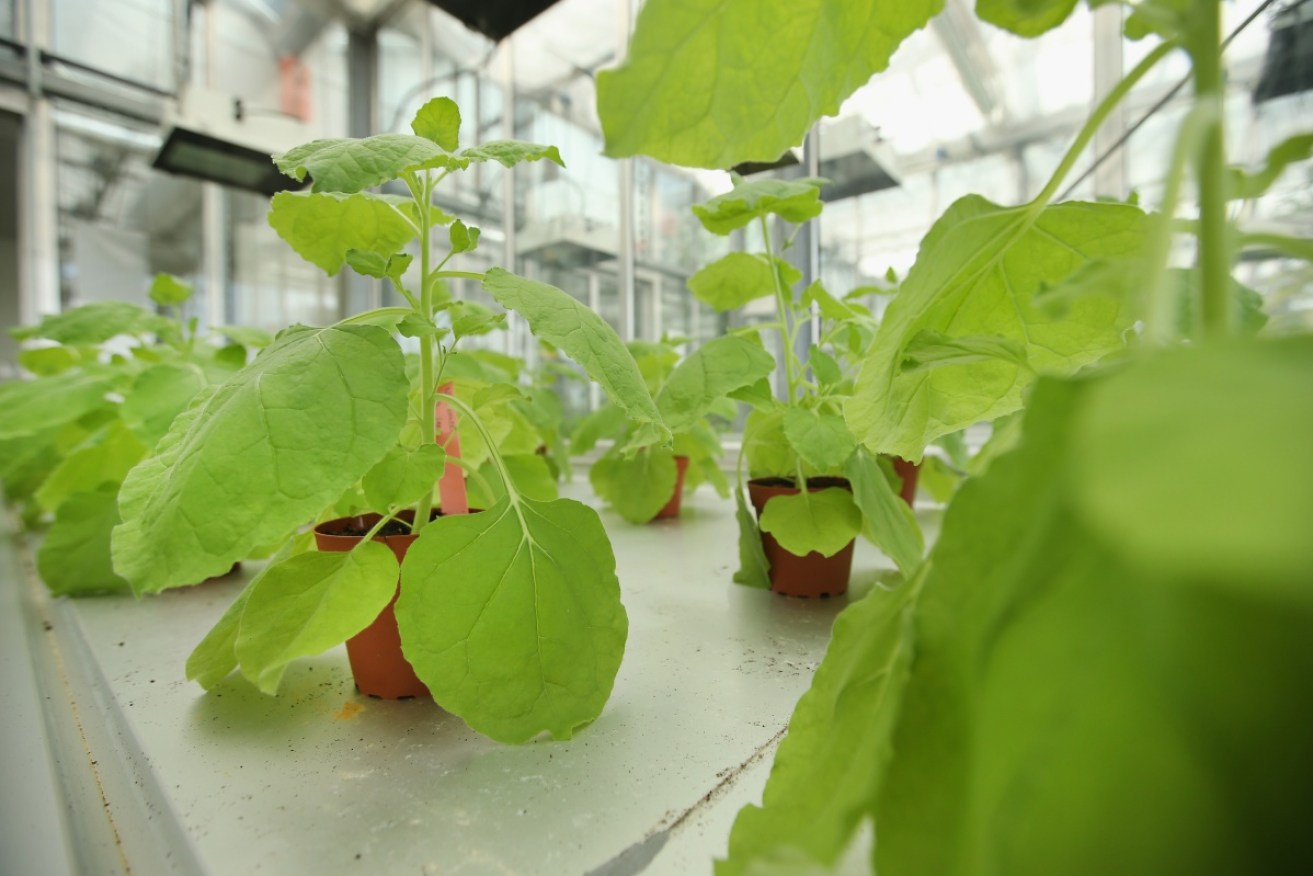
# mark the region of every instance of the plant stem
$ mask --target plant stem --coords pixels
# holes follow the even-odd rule
[[[1193,74],[1196,102],[1214,104],[1214,109],[1204,126],[1196,171],[1198,189],[1200,220],[1198,263],[1200,274],[1202,323],[1205,334],[1216,337],[1228,334],[1230,330],[1229,284],[1231,257],[1227,231],[1227,207],[1223,119],[1220,9],[1216,0],[1197,0],[1188,35],[1188,49],[1193,59]]]
[[[1036,213],[1044,208],[1054,196],[1065,178],[1108,116],[1142,78],[1163,58],[1179,45],[1174,41],[1165,41],[1152,50],[1143,60],[1114,87],[1089,117],[1047,184],[1031,205],[1031,210]]]
[[[421,278],[420,301],[420,318],[427,321],[432,319],[432,306],[430,284],[430,251],[432,219],[431,212],[431,175],[425,170],[422,187],[422,198],[416,198],[421,232],[420,237]],[[421,387],[419,419],[422,444],[436,444],[436,429],[432,407],[436,388],[433,371],[433,338],[425,334],[420,340],[420,375]],[[416,506],[414,531],[418,532],[428,523],[432,504],[432,489],[421,497]]]
[[[447,403],[458,410],[463,416],[467,417],[483,439],[506,492],[512,504],[519,505],[520,495],[514,485],[507,469],[496,447],[495,441],[484,425],[470,406],[455,396],[443,393],[438,393],[436,398]]]
[[[432,278],[456,278],[471,279],[481,281],[485,280],[485,274],[477,272],[457,271],[433,271]]]
[[[792,333],[790,329],[789,314],[790,309],[785,298],[772,247],[769,225],[765,216],[760,216],[760,222],[763,239],[772,279],[781,328],[780,332],[787,387],[785,400],[789,405],[794,402],[796,381],[794,362],[795,356],[792,346]]]
[[[372,540],[385,525],[390,521],[394,519],[393,513],[384,513],[380,515],[380,519],[375,523],[361,540],[362,543]],[[413,532],[417,531],[412,523],[411,529]]]

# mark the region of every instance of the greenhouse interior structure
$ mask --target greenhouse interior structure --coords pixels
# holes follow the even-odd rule
[[[0,673],[0,874],[36,874],[637,874],[961,876],[1313,873],[1313,0],[0,0]]]

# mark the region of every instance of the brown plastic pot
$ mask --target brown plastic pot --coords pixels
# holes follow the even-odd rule
[[[910,508],[914,506],[919,469],[919,464],[896,456],[890,457],[894,470],[902,480],[902,486],[900,492],[900,496]]]
[[[367,695],[384,699],[401,699],[430,696],[428,690],[403,655],[394,607],[400,586],[389,604],[370,625],[345,643],[357,690]],[[344,534],[350,532],[366,531],[378,522],[380,514],[366,514],[327,521],[315,527],[314,532],[317,547],[320,551],[347,552],[359,544],[364,536]],[[403,561],[408,549],[418,536],[407,534],[374,537],[392,550],[399,563]],[[413,512],[403,512],[400,517],[408,522],[413,519]]]
[[[689,465],[689,456],[674,456],[677,470],[677,475],[673,495],[667,503],[654,517],[652,521],[678,517],[680,513],[681,501],[687,469]]]
[[[826,557],[818,552],[811,552],[804,556],[799,556],[784,549],[772,535],[763,531],[761,535],[765,554],[770,566],[771,591],[784,595],[806,598],[837,596],[846,593],[851,570],[855,539],[834,555]],[[798,494],[799,490],[789,481],[777,478],[751,479],[748,484],[749,496],[759,518],[769,500],[777,496]],[[818,477],[807,480],[809,493],[836,486],[851,490],[850,482],[841,478]]]

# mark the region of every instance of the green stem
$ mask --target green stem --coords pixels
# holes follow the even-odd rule
[[[432,278],[456,278],[471,279],[481,281],[485,280],[485,274],[477,272],[457,271],[433,271]]]
[[[792,333],[789,320],[789,307],[786,301],[773,250],[769,226],[766,217],[762,216],[760,220],[762,234],[772,280],[780,323],[787,389],[785,401],[789,404],[794,403],[796,386],[795,365],[795,356],[792,343]]]
[[[1108,116],[1142,78],[1160,61],[1179,45],[1174,41],[1165,41],[1148,54],[1139,64],[1118,83],[1095,109],[1082,128],[1045,187],[1032,203],[1031,210],[1037,212],[1043,209],[1054,196],[1065,178]]]
[[[1231,258],[1228,236],[1226,180],[1222,102],[1223,77],[1221,59],[1220,7],[1216,0],[1196,0],[1192,24],[1188,36],[1188,48],[1193,60],[1193,74],[1196,102],[1213,105],[1214,110],[1205,125],[1196,169],[1199,201],[1200,223],[1198,263],[1200,273],[1202,325],[1205,333],[1214,337],[1227,335],[1230,330],[1229,285]]]
[[[380,518],[362,539],[362,543],[372,540],[381,530],[387,523],[394,519],[394,515],[390,512],[381,514]],[[412,532],[416,531],[413,525],[411,527]]]
[[[1240,235],[1240,244],[1242,248],[1266,248],[1273,249],[1285,255],[1307,261],[1313,261],[1313,241],[1273,232],[1247,232]]]
[[[416,198],[421,232],[420,241],[421,276],[419,317],[429,321],[432,317],[432,307],[430,285],[430,250],[432,221],[431,208],[431,175],[425,171],[421,194]],[[433,371],[434,344],[432,336],[426,335],[420,338],[420,374],[421,388],[419,420],[422,444],[436,444],[436,431],[432,406],[436,388]],[[432,490],[427,490],[417,503],[414,531],[419,532],[428,522],[432,505]],[[412,197],[416,193],[412,185]]]
[[[1209,108],[1200,105],[1193,108],[1183,121],[1173,151],[1158,216],[1154,218],[1150,231],[1147,252],[1149,274],[1146,284],[1145,334],[1147,343],[1156,347],[1176,341],[1176,318],[1178,311],[1178,298],[1174,290],[1166,283],[1167,265],[1173,234],[1177,229],[1174,217],[1189,160],[1196,152],[1205,126]]]
[[[480,435],[488,449],[491,458],[502,482],[506,493],[513,505],[518,505],[520,501],[520,496],[500,455],[497,450],[495,440],[470,406],[455,396],[439,393],[436,397],[456,409],[471,422]]]

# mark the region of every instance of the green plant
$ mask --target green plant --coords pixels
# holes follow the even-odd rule
[[[625,450],[632,445],[634,427],[627,422],[621,409],[606,403],[579,423],[572,440],[571,453],[579,454],[591,451],[599,439],[610,438],[613,442],[591,467],[589,477],[596,492],[630,523],[646,523],[652,520],[671,498],[677,484],[676,456],[688,458],[684,489],[691,490],[704,480],[711,482],[722,496],[728,497],[728,485],[718,465],[722,452],[719,437],[708,415],[719,413],[722,419],[734,419],[739,408],[728,396],[766,377],[773,363],[758,342],[730,335],[711,340],[680,361],[676,341],[668,338],[660,342],[631,342],[629,346],[664,419],[674,434],[673,447],[644,447],[637,455]]]
[[[460,112],[451,100],[439,97],[422,106],[412,123],[413,135],[383,134],[361,139],[314,141],[275,158],[279,168],[296,179],[313,178],[311,192],[277,194],[268,221],[294,250],[332,275],[344,266],[386,280],[409,305],[368,311],[326,328],[292,327],[229,381],[202,394],[127,478],[119,497],[123,521],[112,537],[115,568],[142,593],[211,576],[262,545],[282,545],[274,560],[253,580],[189,658],[188,675],[210,689],[236,668],[263,691],[274,693],[290,661],[338,645],[374,620],[399,590],[395,611],[405,656],[441,705],[495,740],[523,742],[545,731],[563,739],[597,716],[607,699],[622,657],[627,629],[611,548],[595,512],[575,501],[534,498],[498,452],[492,414],[524,398],[511,383],[486,381],[470,396],[441,390],[465,361],[455,346],[504,317],[485,308],[449,299],[445,283],[452,278],[475,279],[496,302],[519,313],[535,334],[570,355],[634,419],[642,442],[659,445],[670,438],[637,369],[616,335],[598,316],[558,289],[493,268],[484,274],[452,270],[447,263],[476,246],[480,232],[433,204],[435,185],[478,162],[561,161],[556,148],[506,140],[459,149]],[[495,472],[495,500],[482,513],[431,515],[435,481],[445,465],[458,461],[436,442],[435,402],[458,413],[466,453],[477,444]],[[321,518],[357,483],[381,519],[354,550],[341,554],[312,552],[302,525]],[[406,509],[413,510],[417,538],[401,564],[372,536]],[[391,329],[418,342],[418,361],[411,375]],[[367,188],[400,179],[409,196],[369,193]],[[441,258],[434,254],[433,232],[444,227],[449,249]],[[418,259],[401,250],[418,239]]]
[[[206,384],[219,381],[245,364],[248,352],[272,340],[261,332],[231,326],[201,336],[195,320],[183,321],[179,312],[192,293],[190,286],[167,274],[154,277],[149,296],[159,307],[173,312],[169,317],[126,302],[106,301],[81,306],[10,332],[27,345],[19,353],[19,363],[35,377],[31,380],[10,384],[0,390],[0,402],[6,409],[0,477],[5,481],[7,499],[20,506],[30,527],[53,515],[36,556],[38,571],[53,594],[80,595],[129,589],[126,581],[112,571],[109,533],[119,521],[116,499],[123,477],[167,429],[172,420]]]
[[[1313,664],[1313,545],[1305,530],[1313,510],[1313,463],[1304,444],[1313,427],[1313,342],[1307,335],[1257,339],[1229,271],[1237,251],[1260,238],[1228,223],[1227,200],[1260,195],[1290,159],[1308,155],[1308,137],[1287,140],[1256,173],[1225,167],[1219,15],[1217,0],[1145,0],[1131,5],[1126,35],[1162,40],[1095,111],[1039,198],[1018,208],[1000,208],[971,196],[955,203],[929,232],[863,366],[844,419],[868,449],[908,454],[962,422],[1027,408],[1000,429],[981,473],[960,487],[929,558],[898,588],[874,591],[839,616],[828,652],[780,747],[761,804],[740,812],[718,873],[797,872],[833,865],[863,822],[875,821],[873,867],[886,874],[1268,872],[1307,868],[1313,852],[1303,813],[1313,810],[1313,754],[1304,668]],[[599,79],[599,104],[613,154],[641,150],[697,165],[772,158],[885,62],[901,40],[939,11],[939,3],[830,2],[785,16],[744,15],[745,3],[652,3],[643,7],[627,67]],[[1109,110],[1159,61],[1181,51],[1191,60],[1195,99],[1177,134],[1159,214],[1147,216],[1129,205],[1052,203],[1062,181]],[[1018,339],[1026,365],[999,360],[974,387],[953,386],[953,365],[921,378],[903,364],[917,346],[970,357],[992,336]],[[1068,18],[1075,0],[981,0],[980,17],[1023,36],[1037,36]],[[1101,331],[1054,337],[1043,314],[1106,314]],[[689,56],[717,51],[736,75],[699,82],[709,64],[684,65]],[[1165,269],[1180,234],[1192,238],[1195,265],[1183,274]],[[1128,349],[1102,368],[1086,368],[1117,347],[1114,337],[1133,320],[1140,328]],[[1306,258],[1309,241],[1264,234],[1262,245]],[[1178,223],[1175,215],[1192,171],[1198,220]],[[745,98],[725,99],[730,82],[758,89]],[[817,33],[835,44],[815,51]]]

